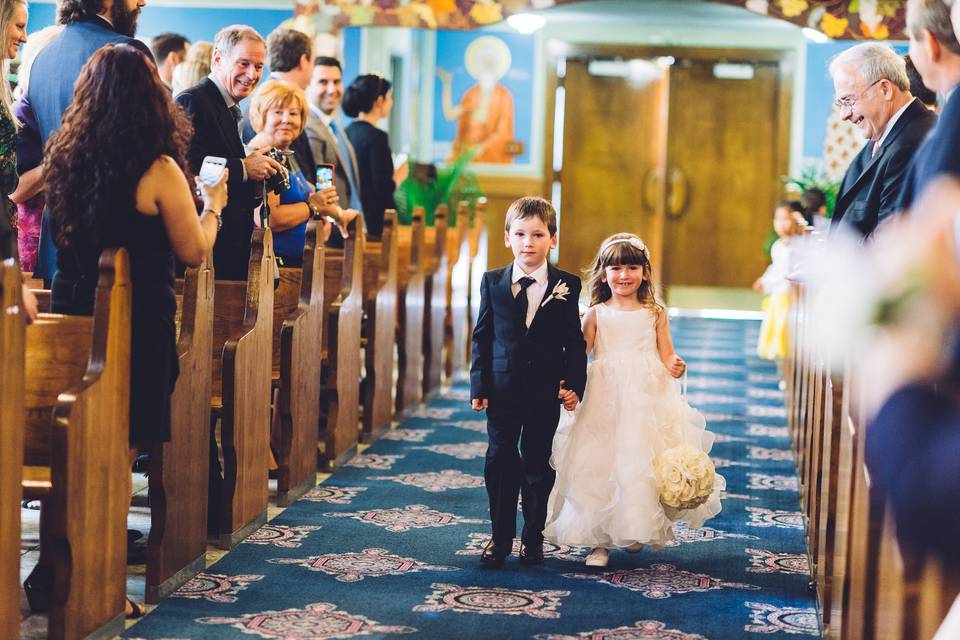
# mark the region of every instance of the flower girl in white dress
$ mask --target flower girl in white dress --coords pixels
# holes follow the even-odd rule
[[[637,235],[622,233],[609,237],[600,248],[588,277],[591,294],[590,306],[581,321],[588,351],[594,350],[595,359],[590,363],[584,398],[575,413],[563,413],[554,441],[551,464],[557,471],[557,480],[549,499],[545,538],[553,543],[593,548],[585,560],[588,566],[605,567],[612,547],[637,552],[647,544],[657,549],[673,539],[672,524],[681,520],[696,528],[721,511],[719,495],[726,485],[707,456],[715,436],[706,430],[704,417],[684,401],[675,378],[682,376],[687,366],[673,348],[666,311],[655,299],[648,250]]]

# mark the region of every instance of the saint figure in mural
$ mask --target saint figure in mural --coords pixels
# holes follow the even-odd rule
[[[474,158],[476,162],[507,164],[513,162],[513,157],[521,152],[514,140],[514,101],[510,90],[498,82],[504,77],[511,67],[511,56],[509,48],[503,40],[494,36],[480,36],[468,46],[464,55],[464,60],[467,72],[477,82],[465,92],[458,105],[452,103],[452,73],[438,66],[437,72],[442,84],[442,96],[443,112],[446,119],[458,122],[450,160],[454,159],[465,151],[478,146],[479,150]]]

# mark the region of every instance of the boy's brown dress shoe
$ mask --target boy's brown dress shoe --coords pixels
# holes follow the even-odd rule
[[[512,552],[512,545],[497,545],[491,540],[485,546],[481,555],[480,560],[481,565],[492,568],[498,568],[502,566],[506,558]]]
[[[541,544],[531,545],[523,544],[519,553],[519,559],[522,564],[531,565],[536,565],[544,563],[543,545]]]

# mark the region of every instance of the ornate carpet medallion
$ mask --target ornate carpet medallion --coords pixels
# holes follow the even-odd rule
[[[746,606],[751,609],[751,619],[753,623],[745,626],[744,631],[756,633],[781,633],[820,636],[820,632],[815,609],[811,608],[777,607],[766,603],[746,602]]]
[[[458,410],[453,408],[444,408],[421,406],[405,415],[409,418],[423,418],[437,420],[447,420]],[[463,408],[468,410],[468,407]]]
[[[727,379],[719,378],[714,378],[699,376],[688,376],[687,381],[688,388],[701,389],[715,389],[736,388],[740,386],[738,382]]]
[[[342,466],[348,467],[363,468],[379,470],[390,470],[395,462],[405,456],[401,454],[399,455],[377,454],[362,454],[354,457]]]
[[[748,489],[768,490],[799,491],[799,484],[797,476],[793,475],[770,475],[758,473],[748,473],[747,475],[749,480]]]
[[[751,567],[746,570],[753,573],[775,573],[794,574],[810,576],[810,569],[807,556],[802,554],[796,554],[780,553],[759,549],[746,548],[745,550],[750,556]]]
[[[415,442],[424,442],[425,438],[433,433],[434,429],[415,429],[398,428],[386,431],[381,435],[381,439],[394,441]]]
[[[238,593],[246,588],[250,583],[259,581],[263,579],[264,575],[242,575],[230,576],[208,573],[199,573],[179,587],[170,597],[190,599],[201,599],[216,603],[236,603]]]
[[[468,442],[470,443],[450,444],[441,444],[414,448],[428,451],[439,454],[448,455],[461,460],[470,460],[484,457],[487,449],[487,443],[483,442]]]
[[[781,438],[785,438],[789,437],[788,431],[787,427],[779,427],[757,424],[749,424],[747,430],[747,434],[751,436],[764,436]]]
[[[248,536],[241,544],[270,545],[283,548],[299,548],[303,541],[311,532],[321,529],[319,525],[285,526],[281,525],[265,524]]]
[[[790,449],[777,449],[754,446],[748,447],[748,455],[751,459],[762,460],[785,461],[789,461],[793,460],[793,455]]]
[[[390,480],[401,484],[415,486],[433,493],[443,492],[451,489],[478,488],[484,486],[484,477],[470,475],[457,470],[448,470],[436,472],[430,472],[412,473],[395,476],[372,476],[371,479],[378,480]]]
[[[599,581],[615,587],[624,588],[637,592],[647,598],[660,599],[668,598],[674,595],[715,590],[726,588],[733,588],[758,591],[759,587],[743,583],[728,582],[703,574],[698,574],[677,569],[673,564],[652,564],[648,569],[642,568],[591,573],[562,574],[566,577]]]
[[[700,529],[692,529],[685,523],[679,522],[673,525],[673,533],[676,539],[665,546],[678,546],[685,543],[708,542],[726,539],[734,539],[759,540],[757,536],[735,533],[730,533],[707,526]]]
[[[771,384],[775,385],[779,383],[779,379],[776,374],[756,373],[752,372],[748,374],[748,382],[755,384]]]
[[[740,422],[743,420],[743,416],[729,413],[725,413],[706,411],[701,411],[705,417],[708,425],[717,422]]]
[[[320,602],[308,605],[302,609],[291,608],[280,611],[267,611],[235,617],[207,617],[196,619],[199,623],[217,625],[229,625],[245,633],[258,635],[263,638],[277,638],[293,640],[306,640],[334,638],[344,638],[375,633],[382,634],[402,634],[413,633],[418,630],[412,627],[383,625],[362,615],[353,614],[337,609],[336,604]]]
[[[713,461],[716,468],[743,467],[750,467],[755,466],[751,463],[737,460],[733,460],[722,458],[716,458],[711,455],[711,460]]]
[[[786,418],[786,408],[783,406],[775,406],[752,404],[747,407],[747,415],[753,417]]]
[[[304,495],[301,499],[309,501],[343,505],[350,504],[359,493],[367,490],[367,487],[341,487],[323,484],[325,485],[319,485]]]
[[[466,420],[462,421],[457,421],[449,423],[453,426],[459,428],[479,432],[485,434],[487,433],[487,424],[485,420]]]
[[[464,401],[468,403],[471,401],[469,389],[460,389],[450,388],[443,395],[445,399],[450,400]]]
[[[691,405],[699,407],[705,405],[734,404],[746,402],[742,397],[702,392],[690,393],[686,396],[687,400]]]
[[[696,362],[689,364],[689,369],[691,373],[699,374],[704,373],[712,373],[735,374],[744,372],[746,368],[740,365],[712,362]]]
[[[750,514],[750,518],[747,524],[748,526],[763,527],[772,527],[803,530],[803,518],[800,512],[767,509],[758,507],[745,507]]]
[[[699,634],[689,634],[673,629],[667,629],[665,623],[651,620],[637,621],[633,626],[623,626],[612,629],[598,629],[573,635],[551,634],[538,634],[532,637],[536,640],[708,640]]]
[[[544,558],[555,558],[577,562],[582,562],[584,557],[582,550],[576,547],[555,544],[544,540],[543,547]],[[487,542],[492,539],[492,535],[488,533],[470,533],[468,542],[463,550],[455,551],[456,555],[479,556]],[[518,538],[513,541],[512,553],[519,554],[521,542]]]
[[[482,524],[490,522],[484,519],[463,518],[454,514],[433,510],[425,505],[410,505],[401,508],[381,509],[368,510],[350,513],[325,513],[324,517],[347,517],[384,528],[388,531],[402,533],[413,529],[448,526],[463,524]]]
[[[731,435],[722,433],[715,433],[715,442],[718,443],[747,442],[751,442],[752,440],[748,438],[736,436]]]
[[[748,389],[748,397],[752,398],[776,400],[780,402],[784,402],[784,392],[778,389],[771,389],[756,387],[752,387]]]
[[[748,500],[755,501],[759,499],[757,496],[754,496],[745,494],[741,494],[729,493],[724,490],[721,494],[721,500]]]
[[[426,597],[426,604],[414,606],[413,611],[424,612],[435,612],[452,611],[466,613],[512,615],[525,615],[535,618],[550,619],[559,618],[560,614],[557,610],[561,603],[560,598],[570,595],[569,591],[552,590],[536,591],[521,589],[509,589],[493,587],[462,586],[442,583],[434,583],[430,586],[436,591]]]
[[[432,565],[414,559],[391,554],[385,549],[372,548],[357,552],[334,553],[300,559],[282,558],[268,559],[271,564],[291,564],[335,576],[338,582],[358,582],[367,577],[378,577],[390,575],[396,575],[427,570],[440,571],[455,571],[456,567]]]

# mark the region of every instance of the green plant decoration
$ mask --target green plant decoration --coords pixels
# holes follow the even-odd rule
[[[792,186],[801,192],[811,189],[818,189],[825,195],[825,217],[830,219],[833,215],[841,183],[828,177],[821,167],[810,165],[796,177],[785,177],[784,181],[787,186]]]
[[[413,210],[420,205],[425,209],[425,224],[431,227],[434,223],[436,209],[439,204],[447,204],[449,211],[448,226],[455,226],[458,204],[464,200],[469,203],[471,221],[475,210],[476,200],[484,195],[475,174],[467,168],[477,152],[475,148],[461,155],[449,165],[438,168],[433,165],[419,164],[412,164],[409,176],[399,185],[394,196],[400,224],[411,224]]]

